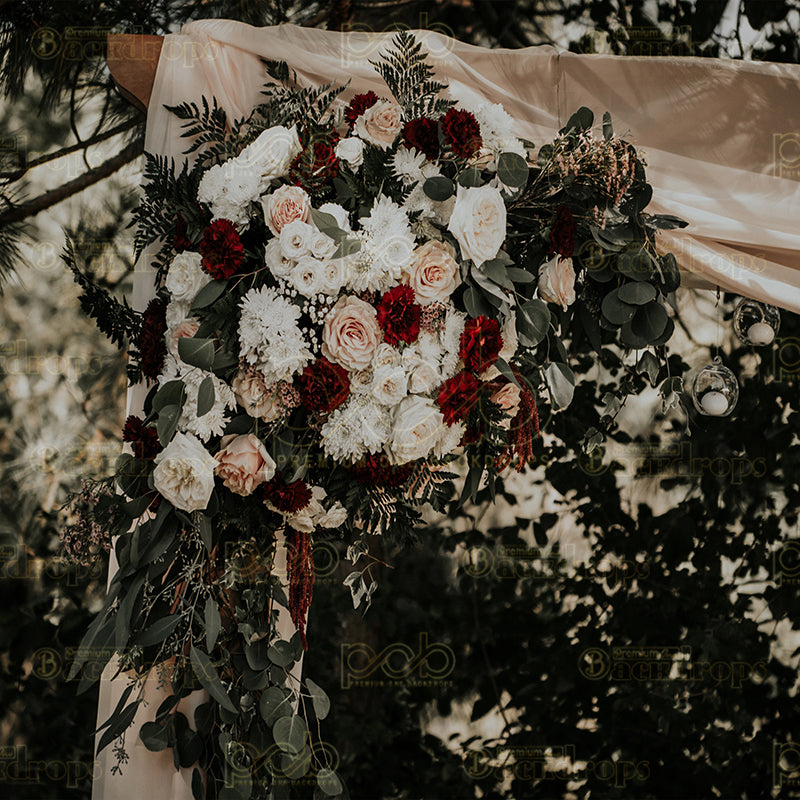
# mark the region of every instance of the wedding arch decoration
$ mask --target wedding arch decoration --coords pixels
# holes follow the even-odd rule
[[[331,704],[322,687],[297,675],[314,584],[313,541],[342,542],[353,568],[345,580],[355,607],[367,606],[378,585],[370,579],[371,540],[409,541],[426,503],[438,511],[473,497],[508,467],[522,471],[531,459],[541,417],[569,407],[576,379],[568,365],[571,348],[611,343],[643,352],[628,368],[658,385],[666,403],[676,402],[682,377],[670,375],[665,347],[674,329],[666,304],[681,282],[675,257],[656,250],[657,231],[685,226],[679,218],[645,211],[653,194],[636,148],[615,134],[607,112],[597,135],[591,110],[579,107],[553,141],[539,146],[514,136],[511,116],[497,103],[467,107],[446,97],[419,41],[402,32],[374,64],[388,91],[357,94],[346,106],[336,102],[346,85],[301,88],[286,62],[266,62],[265,100],[240,119],[230,119],[213,97],[169,108],[182,122],[192,166],[147,153],[143,199],[137,212],[136,251],[155,246],[157,294],[141,314],[87,284],[83,307],[115,342],[131,341],[129,379],[149,387],[142,414],[128,416],[122,436],[131,451],[119,458],[115,475],[84,485],[66,541],[77,559],[112,545],[118,565],[103,608],[87,633],[71,671],[85,689],[97,677],[97,653],[119,656],[119,669],[134,676],[100,730],[98,750],[113,746],[121,770],[127,758],[125,736],[142,702],[144,676],[155,669],[172,691],[138,733],[149,751],[171,750],[176,768],[191,768],[194,797],[279,797],[291,781],[313,775],[321,793],[338,798],[345,790],[317,736]],[[200,686],[209,694],[189,722],[177,703]],[[615,415],[635,385],[632,381],[601,399]],[[297,633],[282,639],[276,626],[279,608],[287,608]],[[279,536],[289,547],[285,576],[276,561]],[[589,447],[604,435],[593,429],[584,432]]]

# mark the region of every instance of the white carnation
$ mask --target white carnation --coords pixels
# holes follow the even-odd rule
[[[415,148],[408,148],[401,145],[398,149],[392,160],[393,172],[396,177],[400,178],[403,183],[407,185],[415,182],[422,181],[423,177],[422,167],[426,160],[425,154],[416,150]]]
[[[239,227],[245,227],[249,221],[249,207],[260,195],[260,182],[258,174],[235,158],[213,166],[203,175],[198,188],[198,201],[204,203],[210,207],[212,214],[212,220],[222,218],[227,219]]]

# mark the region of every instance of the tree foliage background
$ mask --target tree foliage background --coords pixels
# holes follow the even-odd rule
[[[619,411],[600,400],[621,381],[640,381],[610,349],[572,366],[584,379],[568,412],[548,419],[538,453],[541,466],[521,479],[508,479],[499,508],[476,507],[431,520],[415,549],[385,553],[377,593],[366,617],[353,613],[334,546],[321,546],[307,653],[334,703],[322,734],[338,758],[352,798],[752,798],[800,796],[800,723],[797,710],[800,453],[797,394],[800,377],[800,321],[785,312],[779,340],[756,354],[730,336],[731,297],[702,298],[682,296],[675,350],[694,367],[719,350],[743,382],[740,403],[730,419],[690,418],[676,408],[662,414],[653,390]],[[8,798],[88,798],[97,695],[78,696],[65,679],[67,660],[103,596],[107,563],[80,571],[61,560],[58,530],[67,520],[61,506],[82,475],[108,474],[117,452],[124,414],[125,361],[80,313],[77,288],[59,258],[65,227],[74,233],[83,271],[98,283],[124,294],[132,271],[129,220],[139,182],[144,119],[114,91],[104,60],[106,32],[168,33],[190,18],[227,17],[258,25],[286,22],[332,28],[433,27],[482,46],[518,47],[551,42],[577,51],[800,62],[798,0],[599,0],[585,3],[560,0],[396,2],[254,2],[71,2],[19,0],[0,4],[0,81],[5,97],[0,113],[0,269],[4,282],[0,352],[0,785]],[[400,645],[428,654],[411,674],[392,680],[391,665]],[[606,445],[586,455],[579,443],[590,425],[609,429]],[[367,650],[386,655],[356,680],[354,656]]]

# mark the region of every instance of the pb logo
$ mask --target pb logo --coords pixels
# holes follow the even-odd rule
[[[800,133],[796,132],[788,133],[773,133],[773,155],[775,176],[795,180],[800,180]]]
[[[780,789],[784,786],[800,787],[800,743],[789,741],[791,742],[773,742],[773,789]]]
[[[363,682],[378,672],[393,682],[422,680],[427,681],[440,681],[452,673],[456,661],[452,649],[441,643],[429,644],[427,632],[420,632],[419,637],[419,644],[416,652],[408,645],[401,643],[393,643],[378,653],[364,643],[345,644],[341,646],[341,687],[347,689],[352,685]],[[378,685],[382,685],[384,681],[378,681]]]
[[[781,586],[785,584],[796,585],[800,585],[800,539],[794,539],[783,542],[781,546],[773,555],[773,578],[777,585]]]
[[[775,346],[773,358],[773,371],[775,380],[789,382],[797,380],[800,369],[800,338],[794,337],[780,337],[775,339]]]

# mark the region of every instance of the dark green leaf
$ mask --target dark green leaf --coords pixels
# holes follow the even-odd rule
[[[613,136],[613,127],[612,120],[610,112],[606,111],[603,116],[603,134],[606,141],[610,140]]]
[[[318,720],[324,720],[327,716],[330,710],[330,701],[324,690],[312,680],[307,677],[306,684],[310,693],[315,714]]]
[[[182,407],[186,396],[186,389],[182,380],[172,380],[163,384],[158,390],[152,400],[152,407],[154,411],[160,412],[166,407],[172,405]]]
[[[558,362],[552,362],[545,368],[545,378],[551,397],[554,408],[559,409],[566,408],[571,403],[574,392],[575,384],[575,378],[571,369],[565,364]]]
[[[267,656],[271,662],[280,667],[288,667],[294,662],[293,653],[293,648],[289,641],[279,640],[270,645],[267,651]]]
[[[206,641],[206,646],[209,653],[213,651],[216,642],[221,629],[221,619],[217,602],[213,596],[207,598],[204,611],[204,617]]]
[[[497,163],[497,175],[500,181],[507,186],[518,187],[523,186],[527,180],[529,172],[529,168],[525,159],[517,153],[508,152],[504,152],[499,155]]]
[[[293,703],[294,697],[291,691],[277,686],[269,686],[262,694],[259,703],[259,710],[262,717],[267,724],[271,725],[281,717],[286,716],[291,716],[293,713]]]
[[[174,436],[181,413],[181,408],[176,405],[168,405],[161,410],[158,417],[156,428],[159,440],[162,446],[166,447]]]
[[[455,192],[455,186],[452,180],[443,176],[435,176],[426,179],[423,185],[423,191],[429,198],[435,201],[444,201],[452,197]]]
[[[161,723],[151,721],[144,723],[139,732],[139,737],[147,749],[153,752],[159,752],[165,750],[169,743],[169,731],[167,722]]]
[[[228,285],[228,280],[214,280],[202,287],[193,300],[191,306],[191,310],[203,309],[214,303],[225,291]]]
[[[601,310],[605,318],[613,325],[622,325],[631,319],[636,311],[637,307],[628,303],[622,301],[619,297],[619,289],[615,289],[604,297],[601,306]]]
[[[183,337],[178,340],[178,349],[180,358],[188,365],[197,367],[204,370],[210,371],[214,363],[215,349],[214,340],[206,338]]]
[[[473,188],[480,187],[483,183],[480,170],[475,167],[471,167],[461,172],[457,180],[458,184],[468,188]]]
[[[194,673],[200,683],[219,704],[223,708],[234,714],[238,714],[238,710],[234,705],[221,683],[216,669],[206,654],[192,646],[190,652],[190,659]]]
[[[308,729],[305,721],[300,716],[285,716],[278,719],[274,724],[272,729],[275,743],[280,749],[291,754],[299,754],[306,744],[308,736]]]
[[[136,640],[136,644],[143,647],[150,646],[162,642],[174,631],[181,619],[180,615],[175,614],[164,617],[157,620],[150,626],[139,634]]]
[[[324,767],[319,770],[317,774],[317,783],[320,789],[328,796],[335,796],[340,794],[342,790],[342,784],[336,773],[331,769]]]
[[[215,401],[215,394],[213,378],[209,375],[204,378],[200,385],[198,390],[197,407],[196,417],[202,417],[213,408]]]
[[[644,281],[636,281],[624,284],[617,290],[618,299],[624,302],[635,305],[643,305],[655,299],[657,295],[657,291],[653,285]]]

